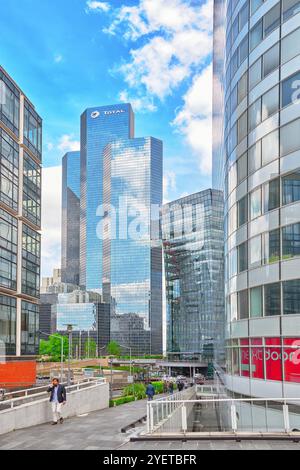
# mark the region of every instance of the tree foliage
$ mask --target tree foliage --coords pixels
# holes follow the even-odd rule
[[[49,336],[49,340],[40,340],[39,353],[42,356],[46,356],[50,357],[51,361],[56,362],[61,362],[61,338],[63,338],[63,347],[64,361],[68,357],[69,345],[69,341],[67,337],[56,334],[58,335]]]

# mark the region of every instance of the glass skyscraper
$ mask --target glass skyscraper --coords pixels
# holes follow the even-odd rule
[[[106,145],[110,142],[116,139],[128,139],[134,137],[134,115],[130,104],[115,105],[91,108],[86,110],[81,117],[81,190],[80,213],[80,285],[88,290],[93,290],[102,291],[102,240],[97,234],[97,227],[103,216],[103,156]]]
[[[214,357],[222,360],[224,336],[224,263],[223,200],[223,195],[221,191],[209,189],[166,204],[163,208],[162,224],[166,284],[167,308],[167,352],[179,355],[185,353],[201,355],[202,361],[213,362]]]
[[[62,158],[62,219],[61,272],[61,282],[79,286],[79,270],[80,248],[80,152],[69,152]]]
[[[299,347],[300,343],[300,183],[300,118],[299,95],[300,63],[300,0],[230,0],[222,4],[215,2],[215,9],[225,8],[224,21],[225,54],[223,65],[224,102],[219,104],[225,111],[222,142],[223,152],[214,162],[214,183],[216,187],[223,187],[225,192],[225,245],[226,267],[225,274],[227,323],[226,334],[227,364],[224,382],[230,393],[246,396],[271,397],[299,397],[300,383]]]
[[[40,271],[40,241],[41,213],[41,170],[42,148],[42,121],[29,101],[5,70],[0,65],[0,388],[21,384],[26,386],[35,383],[36,371],[34,357],[38,351],[39,307]]]
[[[103,222],[103,289],[104,301],[112,303],[112,321],[111,334],[112,338],[132,348],[133,354],[162,354],[162,251],[159,236],[159,212],[162,202],[163,165],[162,160],[162,142],[151,137],[115,141],[107,146],[104,153],[104,192],[105,216]]]

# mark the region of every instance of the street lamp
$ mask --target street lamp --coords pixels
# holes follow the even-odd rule
[[[73,327],[78,326],[74,324],[66,324],[63,326],[67,326],[67,331],[69,336],[69,340],[68,357],[68,372],[67,385],[70,386],[71,384],[71,353],[72,341],[72,337]]]
[[[64,340],[63,336],[62,336],[55,334],[50,334],[40,331],[39,332],[40,335],[44,335],[50,338],[51,337],[55,337],[61,340],[61,375],[60,379],[62,382],[63,378],[63,369],[64,351],[64,346],[63,344]]]

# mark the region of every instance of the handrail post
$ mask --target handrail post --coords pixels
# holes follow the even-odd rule
[[[236,408],[235,404],[232,403],[231,406],[231,424],[233,432],[237,432],[237,427],[238,429],[237,422]]]
[[[186,406],[187,405],[183,404],[181,410],[182,427],[182,430],[185,434],[187,431],[187,411]]]
[[[289,410],[288,406],[285,401],[285,403],[283,405],[283,409],[284,425],[285,431],[287,434],[290,430],[289,414]]]
[[[153,405],[151,401],[150,404],[150,431],[152,434],[154,427],[154,414]]]

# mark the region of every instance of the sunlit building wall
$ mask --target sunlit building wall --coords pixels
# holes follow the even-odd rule
[[[41,170],[42,148],[42,121],[33,106],[10,76],[0,66],[0,386],[29,385],[35,383],[35,366],[34,357],[38,351],[40,277],[40,241],[41,213]]]

